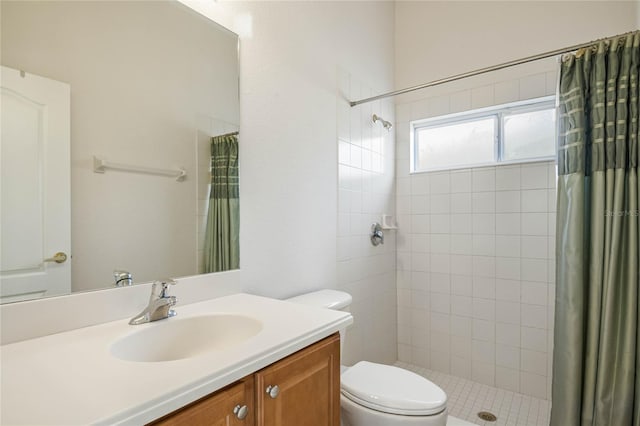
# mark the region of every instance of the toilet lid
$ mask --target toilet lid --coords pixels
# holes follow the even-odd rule
[[[436,414],[442,412],[446,407],[447,397],[444,391],[439,387],[425,378],[414,373],[397,367],[361,361],[351,367],[341,375],[341,386],[342,394],[353,401],[368,408],[386,413],[415,416]]]

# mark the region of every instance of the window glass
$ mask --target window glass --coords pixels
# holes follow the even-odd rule
[[[554,156],[555,147],[555,109],[546,109],[544,110],[532,111],[505,115],[504,120],[503,155],[503,160],[506,161]]]
[[[495,116],[476,120],[455,123],[434,127],[420,128],[416,130],[416,169],[421,170],[437,169],[493,162],[495,154],[496,120]]]
[[[479,166],[507,162],[538,161],[542,159],[549,159],[555,156],[556,132],[554,100],[551,96],[528,101],[515,103],[412,122],[412,172]]]

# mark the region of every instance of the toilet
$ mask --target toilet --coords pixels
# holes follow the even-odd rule
[[[343,426],[445,426],[447,422],[447,396],[442,389],[425,378],[402,368],[364,361],[360,361],[351,367],[341,366],[341,417]],[[301,304],[338,310],[348,311],[352,300],[352,296],[345,292],[325,289],[287,299],[288,301]],[[346,330],[340,330],[342,351]]]

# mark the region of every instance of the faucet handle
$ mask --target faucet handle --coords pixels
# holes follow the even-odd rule
[[[176,280],[170,278],[158,280],[153,282],[152,293],[152,299],[155,296],[159,298],[164,298],[168,297],[167,293],[169,285],[173,285],[178,284]]]

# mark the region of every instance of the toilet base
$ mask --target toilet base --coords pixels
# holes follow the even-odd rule
[[[373,410],[355,403],[343,395],[341,395],[341,412],[342,426],[446,426],[447,420],[447,409],[442,412],[434,415],[424,416],[409,416],[390,414]]]

